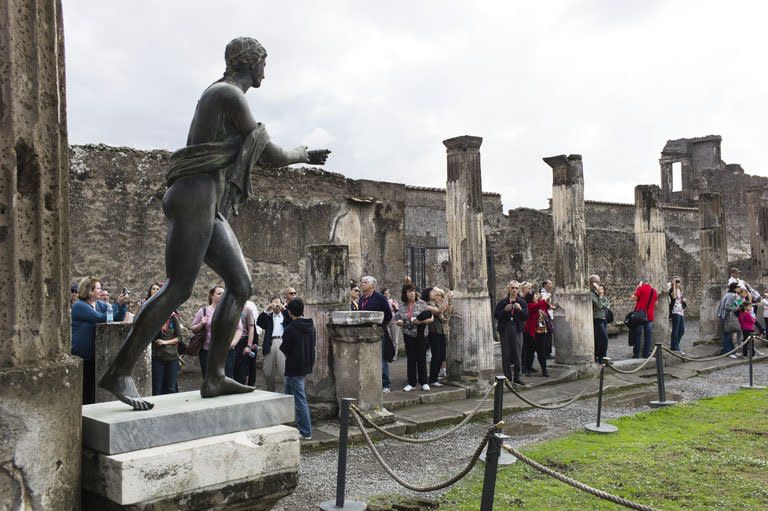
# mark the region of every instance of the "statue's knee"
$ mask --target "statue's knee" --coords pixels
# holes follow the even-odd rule
[[[248,277],[239,280],[234,285],[231,290],[234,295],[238,300],[243,301],[247,300],[251,295],[253,291],[253,287],[251,279]]]

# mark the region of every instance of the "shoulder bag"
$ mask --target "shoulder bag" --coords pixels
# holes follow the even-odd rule
[[[185,349],[184,355],[198,356],[201,349],[206,339],[206,331],[205,327],[199,332],[193,334]],[[203,309],[203,316],[206,316],[206,306]]]
[[[646,309],[649,307],[654,295],[656,291],[652,287],[652,290],[650,294],[645,309],[640,309],[634,310],[626,317],[629,319],[628,326],[632,328],[643,325],[645,325],[648,321]]]

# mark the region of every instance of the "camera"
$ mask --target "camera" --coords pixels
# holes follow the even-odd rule
[[[126,296],[129,295],[130,295],[131,291],[127,287],[123,287],[122,290],[122,294]]]

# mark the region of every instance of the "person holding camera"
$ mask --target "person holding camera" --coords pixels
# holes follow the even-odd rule
[[[179,350],[180,337],[182,328],[178,313],[175,310],[162,326],[152,343],[152,395],[168,394],[178,392],[177,380],[180,371]],[[144,302],[148,300],[161,289],[162,283],[154,282],[148,290]]]
[[[284,328],[290,321],[280,296],[272,296],[269,304],[264,311],[258,316],[256,324],[265,331],[262,346],[262,350],[264,357],[263,367],[266,383],[266,389],[275,392],[278,383],[282,383],[285,367],[285,356],[280,349],[282,342]]]
[[[234,379],[240,383],[250,386],[254,386],[255,382],[256,366],[256,361],[258,346],[258,339],[259,335],[256,324],[258,313],[258,308],[254,302],[247,300],[241,314],[241,321],[244,327],[239,341],[235,349],[236,357],[234,369]]]
[[[513,280],[508,283],[508,295],[497,303],[494,312],[494,316],[497,321],[497,328],[501,339],[502,365],[504,375],[518,385],[526,385],[521,378],[522,370],[522,350],[524,325],[528,317],[528,309],[526,300],[519,294],[521,285],[517,280]],[[511,370],[514,365],[514,372]]]
[[[682,353],[680,349],[680,341],[684,334],[685,330],[684,312],[687,307],[686,300],[681,283],[681,277],[675,276],[670,284],[669,293],[669,316],[671,324],[671,350]]]
[[[602,363],[603,359],[607,354],[608,341],[606,317],[606,311],[609,307],[609,301],[605,294],[604,287],[602,287],[599,275],[595,274],[589,277],[590,293],[592,303],[593,321],[594,349],[594,359],[596,363]]]
[[[426,362],[426,341],[424,333],[424,328],[435,320],[424,300],[418,299],[416,290],[413,284],[405,284],[403,288],[401,299],[403,303],[394,318],[398,326],[402,328],[407,360],[407,383],[403,390],[410,393],[418,383],[423,391],[429,391],[428,378]]]

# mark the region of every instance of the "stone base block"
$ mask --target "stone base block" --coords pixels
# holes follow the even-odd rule
[[[223,396],[205,399],[196,391],[151,397],[155,407],[146,411],[135,411],[123,403],[118,401],[83,406],[83,446],[107,454],[116,454],[196,439],[272,426],[295,421],[293,396],[263,391]]]
[[[101,497],[121,506],[142,504],[135,509],[159,509],[159,503],[178,502],[182,509],[211,509],[210,505],[201,507],[200,502],[206,500],[201,494],[226,496],[232,487],[253,488],[255,482],[272,478],[270,486],[279,481],[280,498],[293,490],[299,466],[300,450],[297,429],[281,425],[183,442],[109,456],[86,448],[83,454],[83,488],[95,496]],[[274,502],[273,488],[262,487],[263,494],[244,491],[242,497],[251,500],[270,499]],[[258,509],[247,506],[243,509]],[[232,502],[226,498],[227,506]]]
[[[451,334],[448,339],[446,358],[449,381],[456,382],[462,382],[473,385],[482,385],[490,379],[494,371],[494,356],[493,347],[494,337],[492,316],[488,296],[474,296],[465,294],[455,296],[453,300],[454,313],[450,316],[450,324]]]
[[[27,368],[0,369],[0,509],[68,510],[78,508],[81,467],[80,463],[82,383],[82,361],[75,357],[66,357],[61,360]]]

